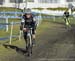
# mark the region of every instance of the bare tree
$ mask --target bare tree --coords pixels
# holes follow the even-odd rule
[[[20,7],[20,3],[23,3],[23,0],[15,0],[15,5],[18,9]]]
[[[0,0],[0,5],[2,6],[4,1],[5,0]]]

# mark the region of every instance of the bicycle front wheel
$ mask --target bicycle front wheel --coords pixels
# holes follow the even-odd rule
[[[32,40],[31,36],[27,36],[27,40],[28,48],[28,56],[31,56],[32,54]]]

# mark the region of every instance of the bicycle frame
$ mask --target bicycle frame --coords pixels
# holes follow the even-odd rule
[[[28,43],[27,42],[28,46],[28,50],[27,48],[28,52],[28,56],[31,56],[32,52],[32,28],[27,28],[27,37],[28,41],[27,39]]]
[[[32,45],[32,28],[27,28],[27,38],[28,36],[30,40],[29,41],[30,45]]]

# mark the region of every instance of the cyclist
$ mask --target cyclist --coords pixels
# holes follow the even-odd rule
[[[66,10],[64,13],[64,20],[67,26],[70,26],[69,16],[70,16],[68,11]]]
[[[32,45],[35,45],[35,39],[36,27],[36,19],[34,18],[30,9],[27,9],[27,11],[23,16],[23,20],[22,18],[20,30],[23,30],[23,33],[26,44],[26,50],[27,48],[27,35],[26,28],[29,26],[31,26],[32,30]]]

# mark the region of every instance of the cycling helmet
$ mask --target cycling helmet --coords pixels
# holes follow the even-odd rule
[[[25,14],[31,14],[32,13],[30,8],[28,8],[25,10]]]

